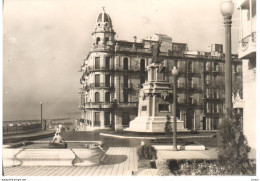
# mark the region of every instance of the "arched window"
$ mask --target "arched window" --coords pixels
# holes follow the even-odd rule
[[[100,96],[99,92],[96,92],[95,95],[95,103],[99,103],[100,101]]]
[[[98,36],[96,39],[96,45],[98,45],[100,41],[100,38]]]
[[[108,40],[109,42],[109,37],[105,37],[105,40],[104,44],[107,45]]]
[[[124,58],[123,63],[123,70],[128,70],[128,58]]]
[[[141,59],[140,66],[140,70],[141,72],[145,72],[145,60],[143,59]]]
[[[110,102],[110,92],[106,92],[105,95],[105,102]]]

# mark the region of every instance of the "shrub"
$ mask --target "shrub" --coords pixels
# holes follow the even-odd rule
[[[219,163],[218,160],[207,160],[199,159],[195,159],[193,160],[170,160],[168,161],[168,165],[171,171],[174,175],[191,175],[195,176],[200,175],[231,175],[229,170],[233,170],[232,165],[224,165],[224,166]],[[255,175],[256,173],[255,167],[256,168],[255,160],[251,160],[249,162],[250,166],[250,170],[249,168],[246,175]]]
[[[225,118],[220,126],[218,138],[219,141],[218,146],[218,156],[219,164],[223,167],[225,167],[227,172],[231,175],[241,175],[250,174],[252,165],[250,165],[248,157],[248,153],[250,152],[250,147],[248,146],[246,138],[243,133],[242,128],[241,119],[240,115],[236,115],[235,112],[228,111],[228,114],[225,115]]]
[[[156,163],[157,171],[158,169],[157,174],[159,176],[166,176],[173,175],[173,174],[169,168],[169,165],[167,161],[165,160],[157,160]]]
[[[144,145],[140,146],[137,150],[137,155],[139,160],[145,159],[148,160],[153,160],[157,159],[157,150],[151,145]]]
[[[138,163],[138,167],[139,171],[141,169],[148,169],[152,168],[150,160],[149,160],[141,159],[143,160],[139,160]]]

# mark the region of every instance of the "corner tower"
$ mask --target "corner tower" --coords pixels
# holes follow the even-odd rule
[[[93,45],[96,46],[109,46],[113,45],[114,41],[114,37],[116,33],[115,32],[113,29],[112,21],[109,15],[105,12],[104,7],[103,8],[103,12],[99,14],[97,19],[96,22],[94,30],[92,34],[93,40]]]

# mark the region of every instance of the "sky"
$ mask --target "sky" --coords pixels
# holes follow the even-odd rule
[[[31,119],[40,119],[40,101],[43,101],[43,118],[67,117],[78,113],[80,81],[81,74],[79,71],[84,58],[88,54],[92,39],[91,35],[98,15],[102,11],[102,7],[105,7],[105,11],[110,15],[116,35],[116,39],[121,40],[133,40],[133,36],[137,36],[137,39],[143,39],[156,33],[165,34],[171,37],[174,42],[184,43],[188,43],[189,50],[194,50],[207,51],[207,47],[211,44],[215,43],[224,44],[224,33],[223,18],[220,12],[220,5],[223,0],[102,0],[93,1],[87,0],[5,0],[3,7],[3,120]],[[232,37],[232,52],[237,54],[237,48],[239,33],[239,12],[236,10],[233,16]]]

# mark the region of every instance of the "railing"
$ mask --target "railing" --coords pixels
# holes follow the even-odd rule
[[[115,106],[115,102],[90,102],[86,103],[84,107],[87,109],[90,108],[111,108]]]
[[[39,121],[26,120],[21,123],[17,123],[20,121],[18,121],[15,123],[8,123],[8,121],[4,122],[3,127],[3,134],[5,135],[12,134],[16,134],[28,132],[34,131],[42,129],[42,125],[39,119]],[[43,124],[45,121],[46,120],[43,120]]]
[[[253,41],[251,42],[256,43],[256,32],[254,32],[251,34],[252,40]]]
[[[114,83],[106,84],[108,83],[98,83],[100,84],[94,83],[92,83],[88,86],[91,88],[108,88],[113,89],[114,87]]]
[[[89,67],[88,70],[85,71],[89,72],[102,71],[114,71],[115,70],[114,67],[106,67],[102,66],[100,67],[95,68],[97,67],[95,67],[91,68],[93,67]]]
[[[133,84],[131,83],[129,84],[121,83],[121,88],[126,89],[133,89]]]
[[[224,98],[220,95],[213,95],[209,94],[207,95],[208,94],[204,95],[204,99],[222,99]]]
[[[187,104],[187,101],[183,99],[180,99],[176,101],[178,102],[176,103],[181,104]]]
[[[137,103],[138,102],[119,102],[118,105],[120,107],[136,107]]]
[[[240,46],[244,52],[248,47],[250,42],[254,45],[255,45],[256,41],[256,32],[252,32],[251,34],[245,37],[239,42]]]
[[[177,88],[185,88],[185,84],[183,83],[178,83],[177,86]]]
[[[90,51],[112,51],[113,49],[113,47],[112,46],[104,45],[92,45],[92,48],[91,46]]]

